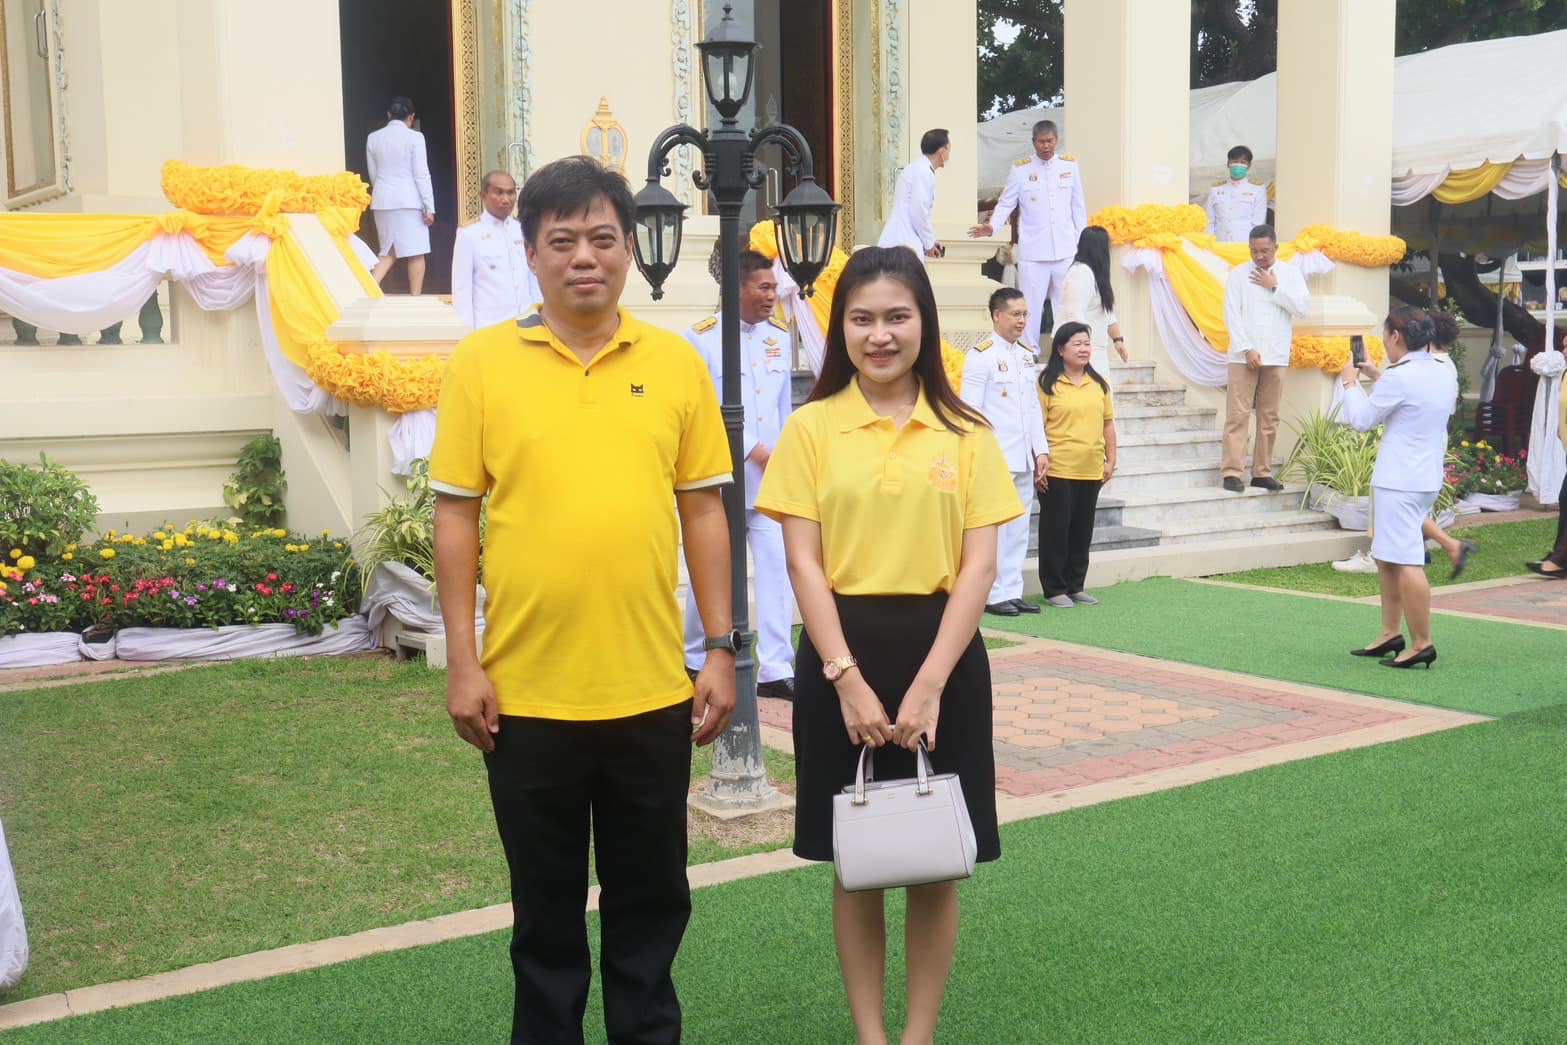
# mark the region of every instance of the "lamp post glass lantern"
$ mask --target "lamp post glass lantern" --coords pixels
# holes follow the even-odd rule
[[[736,23],[726,3],[723,18],[709,37],[699,43],[706,94],[720,116],[720,126],[704,131],[682,124],[666,128],[655,140],[649,152],[647,185],[636,195],[635,259],[656,300],[678,261],[685,206],[659,182],[669,171],[667,157],[676,148],[690,145],[702,153],[702,170],[691,173],[693,185],[708,194],[719,215],[721,273],[722,411],[733,462],[744,461],[744,414],[740,381],[739,259],[741,210],[749,193],[763,187],[766,171],[755,162],[758,148],[778,144],[787,156],[787,172],[798,175],[800,183],[777,208],[778,242],[784,266],[806,296],[828,261],[835,235],[838,206],[815,182],[810,147],[798,130],[783,123],[747,132],[739,128],[737,117],[750,95],[757,44]],[[736,655],[736,710],[727,731],[715,742],[712,776],[697,804],[721,814],[758,810],[781,804],[763,768],[756,694],[755,632],[749,627],[746,573],[746,503],[743,468],[738,468],[723,493],[729,533],[733,622],[744,638]]]

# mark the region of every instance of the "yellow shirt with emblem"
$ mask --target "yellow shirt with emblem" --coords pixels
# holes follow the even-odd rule
[[[1103,478],[1106,446],[1104,425],[1114,418],[1112,397],[1085,372],[1080,384],[1074,384],[1064,372],[1058,376],[1051,395],[1039,394],[1050,451],[1048,477],[1068,479],[1095,480]]]
[[[678,704],[693,693],[682,663],[682,614],[676,599],[678,530],[673,493],[732,482],[732,463],[716,395],[704,365],[686,340],[622,312],[615,337],[586,366],[549,331],[540,313],[478,331],[462,339],[450,357],[440,399],[429,475],[435,491],[458,496],[489,495],[483,565],[486,600],[482,665],[496,691],[500,714],[570,720],[622,718]]]
[[[872,410],[854,379],[844,389],[825,399],[806,404],[792,414],[771,457],[756,502],[756,509],[777,521],[788,515],[820,523],[824,565],[831,590],[844,595],[922,594],[951,590],[957,576],[965,530],[1007,522],[1024,511],[994,435],[984,426],[960,434],[943,426],[923,394],[902,430]]]

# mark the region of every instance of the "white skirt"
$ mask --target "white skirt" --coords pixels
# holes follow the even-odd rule
[[[1394,490],[1373,486],[1371,496],[1372,558],[1379,562],[1391,564],[1421,566],[1425,561],[1425,546],[1421,528],[1440,491],[1417,492]]]
[[[428,226],[424,224],[422,210],[415,208],[402,208],[389,210],[372,210],[376,227],[379,245],[379,256],[384,257],[394,249],[397,257],[404,258],[428,254],[431,250]]]

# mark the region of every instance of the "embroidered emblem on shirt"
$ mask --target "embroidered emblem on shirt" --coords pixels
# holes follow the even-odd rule
[[[641,384],[631,383],[630,386],[630,392],[633,397],[643,397],[645,386]]]
[[[1029,176],[1029,180],[1032,182],[1036,182],[1038,179],[1037,173],[1034,173]]]
[[[957,471],[947,461],[945,454],[940,454],[932,461],[928,475],[928,481],[932,488],[942,493],[955,493],[957,488]]]
[[[1008,367],[1004,358],[997,358],[997,366],[998,372],[1004,373],[1008,371]]]

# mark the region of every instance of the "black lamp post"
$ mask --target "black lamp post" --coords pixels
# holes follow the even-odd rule
[[[678,259],[685,206],[660,184],[670,151],[681,145],[692,145],[702,152],[703,169],[691,175],[696,188],[710,193],[719,212],[721,265],[722,410],[735,469],[734,481],[722,491],[729,526],[734,626],[745,638],[736,656],[737,707],[729,728],[716,744],[708,797],[719,807],[738,809],[757,804],[770,793],[762,763],[756,695],[755,633],[749,626],[746,576],[745,513],[739,298],[740,213],[748,193],[763,186],[765,173],[755,162],[756,151],[767,143],[780,145],[800,183],[777,208],[778,240],[785,266],[805,295],[829,258],[835,236],[838,206],[815,182],[811,152],[803,136],[787,124],[747,132],[739,128],[737,117],[751,91],[756,43],[745,36],[726,3],[722,21],[708,38],[698,44],[706,93],[720,117],[719,127],[704,132],[683,124],[664,129],[650,149],[647,184],[637,195],[636,261],[657,300]]]

